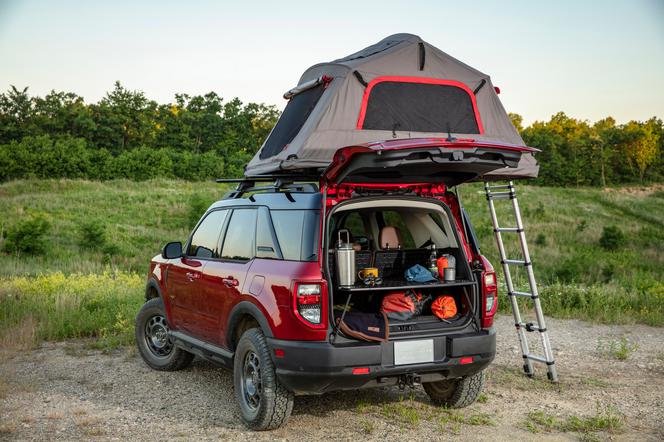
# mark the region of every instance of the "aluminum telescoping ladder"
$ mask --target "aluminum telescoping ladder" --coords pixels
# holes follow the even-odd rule
[[[485,181],[485,192],[488,203],[497,245],[499,252],[509,298],[511,305],[518,337],[524,362],[524,371],[529,376],[533,376],[534,372],[532,361],[547,364],[549,381],[557,382],[558,378],[551,346],[540,301],[532,264],[526,240],[525,232],[513,182],[509,181],[508,185],[491,185]],[[511,199],[516,227],[499,227],[494,201],[502,199]],[[523,259],[511,259],[507,257],[501,233],[516,233],[519,239]],[[530,288],[530,292],[522,292],[515,290],[510,270],[510,266],[524,267]],[[531,322],[525,323],[522,319],[517,300],[520,296],[532,300],[537,322],[537,325]],[[538,332],[541,339],[544,356],[536,355],[530,353],[526,332]]]

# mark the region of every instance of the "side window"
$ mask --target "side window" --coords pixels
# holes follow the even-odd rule
[[[285,260],[305,261],[315,261],[317,258],[317,253],[319,229],[319,216],[318,211],[312,210],[272,210],[271,213],[273,224],[281,251]]]
[[[219,236],[228,212],[227,210],[217,210],[209,213],[199,225],[193,235],[187,251],[188,256],[203,258],[219,258],[218,244]]]
[[[416,247],[415,242],[409,229],[400,213],[396,211],[384,211],[378,213],[378,222],[380,227],[389,226],[396,227],[399,233],[402,247],[406,249],[415,249]]]
[[[234,209],[227,228],[222,250],[221,257],[225,259],[242,260],[248,260],[253,258],[255,254],[255,244],[257,209]]]
[[[261,207],[258,211],[258,215],[256,231],[256,257],[261,258],[271,258],[278,259],[279,257],[278,250],[276,244],[276,239],[274,236],[269,210],[265,207]]]

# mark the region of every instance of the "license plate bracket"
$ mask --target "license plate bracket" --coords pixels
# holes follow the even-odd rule
[[[425,339],[422,340],[398,341],[394,342],[394,365],[405,365],[421,363],[434,362],[434,343],[433,339]]]

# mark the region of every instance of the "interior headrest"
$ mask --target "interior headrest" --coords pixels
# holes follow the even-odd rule
[[[392,226],[386,226],[381,229],[379,239],[380,244],[379,245],[381,249],[392,248],[398,248],[401,244],[399,232],[397,228]]]

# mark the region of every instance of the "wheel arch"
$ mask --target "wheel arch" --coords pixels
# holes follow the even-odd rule
[[[162,292],[158,282],[152,277],[150,277],[146,285],[145,292],[145,300],[146,302],[150,300],[158,297],[163,299]]]
[[[230,314],[226,329],[226,342],[229,349],[234,351],[239,341],[240,335],[236,332],[246,330],[248,324],[255,323],[259,326],[263,334],[269,338],[273,337],[272,330],[265,316],[256,305],[248,301],[242,301],[234,307]]]

